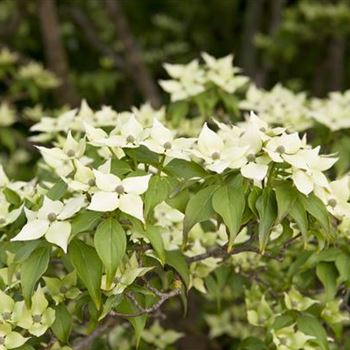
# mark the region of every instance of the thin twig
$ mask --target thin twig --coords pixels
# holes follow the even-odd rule
[[[140,311],[133,313],[123,313],[112,311],[108,314],[102,323],[89,335],[83,339],[78,342],[73,348],[75,350],[82,350],[87,349],[90,345],[96,338],[100,337],[106,333],[117,324],[120,317],[127,318],[132,318],[141,316],[147,314],[153,314],[158,312],[163,303],[169,299],[178,295],[181,293],[181,289],[174,289],[167,293],[161,293],[161,296],[158,302],[147,308],[143,308],[138,302],[132,293],[127,293],[126,295]]]
[[[139,311],[134,313],[121,313],[113,311],[110,314],[110,315],[119,317],[130,318],[138,317],[147,314],[151,314],[155,312],[161,307],[163,303],[169,299],[178,295],[182,292],[181,291],[180,289],[175,289],[167,293],[163,293],[158,302],[157,302],[150,307],[146,308],[141,308],[143,309]],[[138,308],[136,304],[134,305]]]
[[[90,345],[95,339],[100,337],[104,334],[106,333],[112,328],[117,325],[118,321],[119,320],[115,318],[110,316],[107,316],[104,321],[104,322],[99,325],[92,333],[81,340],[74,346],[74,350],[82,350],[87,349]]]
[[[219,258],[223,258],[224,259],[230,257],[231,255],[235,255],[244,252],[254,252],[258,254],[260,253],[259,249],[251,243],[255,241],[253,235],[249,240],[242,244],[235,247],[230,251],[228,251],[227,246],[227,245],[216,247],[208,250],[207,252],[190,257],[187,258],[187,262],[190,263],[201,261],[211,257]]]

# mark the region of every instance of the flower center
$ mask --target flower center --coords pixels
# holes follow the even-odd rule
[[[5,312],[1,314],[3,315],[2,316],[3,320],[5,320],[6,321],[11,319],[11,313],[9,312]]]
[[[42,316],[38,314],[37,315],[33,315],[32,319],[33,317],[33,322],[36,323],[40,323],[42,319]]]
[[[127,143],[134,143],[135,141],[135,140],[134,136],[130,135],[128,135],[126,139]]]
[[[165,142],[163,146],[165,150],[168,150],[172,148],[172,146],[170,142]]]
[[[250,163],[251,162],[255,161],[256,157],[254,154],[249,154],[247,155],[247,159]]]
[[[276,150],[277,153],[282,154],[286,152],[284,151],[286,151],[284,146],[282,145],[281,145],[277,147]]]
[[[64,286],[61,286],[59,291],[61,292],[59,293],[65,294],[68,290],[68,288]]]
[[[52,212],[48,214],[47,219],[51,222],[55,221],[57,219],[57,215],[54,213]]]
[[[71,149],[70,148],[67,152],[67,156],[69,157],[73,157],[75,155],[75,151]]]
[[[89,179],[88,182],[88,184],[90,187],[95,185],[95,180],[93,179]]]
[[[122,185],[118,185],[115,189],[116,192],[121,195],[122,194],[124,193],[124,187]]]
[[[328,200],[328,205],[333,208],[337,205],[337,201],[333,198],[332,198]]]
[[[218,152],[213,152],[211,156],[211,157],[213,160],[217,160],[220,159],[220,153]]]

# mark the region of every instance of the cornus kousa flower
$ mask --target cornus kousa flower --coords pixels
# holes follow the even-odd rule
[[[245,177],[257,181],[262,181],[266,176],[268,169],[268,164],[271,160],[265,155],[258,155],[262,149],[263,142],[266,138],[265,133],[259,130],[262,129],[259,122],[258,125],[255,120],[256,116],[252,115],[242,127],[234,127],[236,126],[229,127],[226,125],[218,122],[219,130],[218,134],[224,139],[224,144],[233,147],[237,147],[243,150],[245,150],[238,162],[236,166],[232,164],[228,167],[240,167],[241,174]],[[267,131],[267,128],[262,130]]]
[[[2,323],[1,325],[0,323],[0,350],[4,350],[17,348],[22,346],[29,338],[27,338],[23,337],[20,333],[13,331],[11,325],[6,323]]]
[[[16,321],[17,325],[22,328],[27,329],[29,333],[38,337],[44,334],[48,328],[52,325],[55,319],[55,310],[49,307],[43,291],[40,285],[34,293],[31,299],[31,307],[27,308],[24,301],[16,303],[15,309]]]
[[[341,179],[333,181],[329,183],[329,188],[319,187],[315,187],[315,193],[324,203],[327,207],[328,211],[337,218],[341,219],[345,217],[350,217],[350,204],[348,201],[350,197],[349,180],[349,176],[346,176]]]
[[[1,323],[9,323],[14,324],[14,315],[15,301],[9,296],[4,292],[0,290],[0,319]]]
[[[152,151],[156,153],[164,155],[171,158],[178,158],[188,160],[190,159],[189,154],[189,150],[193,143],[194,143],[195,139],[191,138],[175,138],[175,132],[172,131],[165,127],[162,123],[155,119],[152,127],[149,132],[149,136],[142,144],[144,145]]]
[[[239,103],[239,107],[244,110],[252,110],[256,111],[261,119],[273,125],[280,125],[285,127],[290,131],[302,131],[308,129],[313,125],[313,121],[310,115],[310,111],[307,102],[307,98],[305,93],[295,93],[279,84],[275,85],[271,90],[267,91],[257,88],[254,84],[250,84],[249,88],[246,95],[246,99]]]
[[[8,203],[4,194],[0,192],[0,228],[8,225],[12,223],[18,218],[22,211],[22,206],[16,209],[10,210],[10,203]]]
[[[313,191],[317,187],[329,188],[327,177],[322,173],[332,167],[338,158],[319,155],[320,147],[317,147],[313,149],[305,149],[298,151],[292,158],[291,156],[287,157],[288,163],[293,166],[292,171],[292,178],[295,185],[299,191],[307,195]]]
[[[107,284],[107,279],[106,275],[102,275],[101,288],[109,294],[115,295],[120,294],[130,285],[138,278],[143,276],[155,267],[144,267],[140,266],[137,260],[135,252],[130,258],[119,266],[114,277],[113,282],[109,287]]]
[[[206,53],[202,53],[202,57],[206,64],[207,71],[206,74],[207,79],[227,92],[232,93],[241,87],[250,80],[246,77],[241,75],[237,75],[240,71],[240,69],[233,66],[233,55],[229,55],[221,58],[220,59],[216,59],[212,56]]]
[[[144,222],[143,213],[143,202],[140,195],[147,191],[149,182],[151,175],[132,177],[126,178],[122,180],[114,174],[108,173],[104,173],[94,169],[94,173],[96,180],[96,189],[91,198],[91,202],[88,209],[95,211],[104,212],[114,211],[118,208],[123,212],[135,217],[143,222]]]
[[[44,236],[48,242],[55,244],[60,247],[66,252],[69,238],[71,231],[71,224],[67,220],[76,214],[85,204],[85,198],[82,196],[73,198],[68,200],[64,203],[60,201],[53,201],[47,197],[44,197],[43,206],[36,212],[26,209],[25,211],[28,221],[26,225],[22,229],[17,236],[15,236],[11,241],[24,241],[38,239]]]
[[[38,146],[37,147],[41,153],[43,157],[48,164],[54,164],[55,166],[57,160],[67,161],[72,159],[81,158],[84,154],[86,146],[85,139],[81,139],[78,143],[72,136],[71,132],[69,131],[66,139],[63,143],[62,148],[57,147],[49,148]]]
[[[276,331],[272,330],[273,341],[276,346],[278,350],[300,350],[306,348],[307,344],[310,340],[316,339],[315,337],[307,335],[298,330],[296,332],[293,325],[288,327],[282,328]]]
[[[92,170],[92,169],[87,166],[85,166],[82,162],[78,160],[74,160],[74,164],[75,172],[73,176],[73,178],[63,177],[62,178],[67,184],[69,188],[73,191],[87,191],[92,187],[95,185],[95,176]]]
[[[187,99],[189,97],[197,95],[205,91],[205,84],[206,80],[204,71],[199,65],[198,60],[194,60],[187,65],[169,64],[164,64],[165,69],[169,75],[174,80],[161,80],[159,83],[163,90],[167,92],[171,95],[171,100],[175,101]]]
[[[286,162],[293,161],[293,155],[296,155],[298,151],[302,148],[306,146],[306,139],[301,140],[298,134],[299,133],[287,134],[286,133],[279,136],[271,138],[267,143],[264,149],[272,160],[275,162],[280,163]]]
[[[120,147],[126,147],[130,148],[139,147],[140,143],[144,138],[144,129],[142,125],[137,121],[134,115],[129,115],[128,118],[123,118],[123,123],[117,123],[119,124],[109,135],[101,129],[94,128],[87,124],[85,124],[85,128],[87,133],[87,136],[91,144],[95,146]]]
[[[207,168],[218,173],[222,173],[227,167],[238,168],[245,163],[244,155],[247,150],[247,147],[242,147],[230,146],[226,147],[223,139],[216,133],[209,128],[206,123],[205,123],[198,138],[196,146],[192,151],[193,155],[202,159],[203,159]]]
[[[154,119],[156,119],[160,121],[164,121],[165,119],[165,107],[161,107],[160,109],[156,110],[148,103],[142,104],[139,108],[133,107],[131,109],[137,120],[145,127],[151,127],[153,123]]]

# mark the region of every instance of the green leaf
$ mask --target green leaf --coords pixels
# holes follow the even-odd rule
[[[92,211],[83,211],[76,215],[72,221],[71,238],[74,238],[78,233],[94,230],[98,223],[101,217],[101,213]]]
[[[127,155],[129,157],[136,160],[141,163],[150,164],[156,166],[158,165],[159,158],[158,154],[155,153],[151,151],[146,147],[145,146],[141,146],[137,148],[124,148],[123,150]]]
[[[177,101],[170,104],[167,112],[173,122],[177,125],[181,122],[181,120],[185,118],[189,110],[189,103],[186,101]]]
[[[162,238],[163,228],[159,226],[150,226],[142,233],[146,236],[145,237],[149,239],[153,248],[162,262],[164,263],[166,259],[165,252],[164,243]]]
[[[247,337],[241,342],[238,348],[238,350],[265,350],[266,348],[265,344],[259,338],[253,337]]]
[[[186,242],[188,233],[194,225],[200,222],[210,219],[214,213],[212,205],[212,198],[213,194],[217,187],[215,185],[211,185],[199,191],[191,197],[187,205],[185,212],[185,216],[183,226],[184,242]]]
[[[18,249],[15,254],[14,262],[19,263],[21,263],[25,261],[32,253],[35,249],[44,244],[41,240],[31,240],[33,241],[17,242],[10,242],[13,243],[21,243],[21,245]]]
[[[288,310],[288,311],[283,313],[283,314],[277,316],[273,323],[271,327],[273,330],[277,330],[282,328],[287,327],[295,323],[295,317],[296,313]]]
[[[174,160],[170,161],[164,169],[164,171],[170,174],[179,178],[187,179],[196,178],[201,178],[207,175],[206,171],[198,164],[192,161],[188,161],[181,159],[172,159]]]
[[[302,314],[297,320],[298,329],[307,335],[313,336],[316,338],[313,341],[317,343],[322,349],[323,350],[329,350],[328,342],[327,338],[327,334],[324,328],[318,319],[312,315],[308,314]]]
[[[298,226],[304,238],[305,242],[306,242],[307,237],[308,225],[308,220],[306,211],[304,207],[301,203],[298,198],[289,209],[289,214],[294,220]]]
[[[217,190],[214,194],[212,200],[212,205],[214,209],[222,218],[225,224],[229,230],[229,244],[228,242],[229,250],[232,246],[235,238],[240,229],[242,217],[244,212],[245,206],[245,197],[242,188],[232,185],[225,185]]]
[[[183,213],[185,213],[186,208],[189,200],[190,198],[189,190],[187,189],[183,189],[185,190],[180,191],[173,195],[169,198],[166,201],[167,204]]]
[[[275,191],[277,203],[278,211],[278,221],[281,222],[288,213],[291,207],[297,198],[297,193],[295,189],[290,185],[288,184],[283,184],[276,186]]]
[[[60,200],[63,196],[65,193],[68,186],[67,185],[63,180],[59,180],[47,193],[46,196],[52,200]]]
[[[125,161],[117,159],[112,159],[111,162],[111,173],[112,173],[120,177],[132,171],[132,170],[129,164]]]
[[[248,197],[248,206],[253,213],[258,217],[258,213],[256,209],[256,202],[259,197],[260,196],[262,191],[261,189],[257,187],[253,187],[253,188],[249,194]]]
[[[55,320],[51,327],[52,330],[54,334],[58,339],[61,342],[65,344],[69,342],[68,341],[71,331],[72,327],[72,316],[70,312],[69,312],[64,304],[59,304],[55,309],[56,313],[55,314]]]
[[[320,262],[316,267],[316,272],[317,276],[322,283],[325,288],[326,295],[326,299],[327,301],[331,301],[335,296],[337,291],[337,283],[338,273],[333,263],[329,262]]]
[[[36,284],[47,269],[48,267],[50,257],[51,247],[48,246],[44,247],[40,247],[33,251],[30,255],[21,265],[21,282],[23,296],[28,306],[30,303],[31,297],[33,293]]]
[[[190,276],[189,273],[189,268],[187,263],[186,258],[182,253],[181,251],[177,250],[172,250],[170,251],[166,251],[166,263],[175,269],[182,279],[187,288],[189,287]]]
[[[79,240],[75,239],[70,244],[68,252],[68,256],[79,277],[87,288],[88,292],[95,304],[98,310],[100,307],[101,297],[100,286],[101,288],[102,268],[102,264],[94,248],[90,246]]]
[[[144,216],[146,220],[149,214],[154,208],[157,205],[165,200],[168,196],[169,191],[169,187],[167,179],[158,175],[151,177],[149,184],[148,189],[145,194],[144,205]]]
[[[338,284],[344,282],[350,282],[350,256],[344,253],[340,253],[337,257],[335,261],[335,264],[339,273],[339,275]]]
[[[259,241],[260,249],[263,253],[268,242],[269,236],[270,231],[274,224],[277,216],[277,207],[275,195],[272,189],[266,187],[262,192],[261,196],[256,200],[256,208],[258,212],[259,218]]]
[[[322,226],[326,232],[329,232],[330,228],[329,215],[327,210],[325,206],[321,200],[313,194],[310,194],[308,197],[304,196],[300,196],[301,202],[308,213],[316,219]]]
[[[6,188],[2,191],[5,196],[7,201],[11,204],[12,204],[16,207],[20,206],[21,202],[21,199],[18,194],[11,189],[10,188]]]
[[[126,246],[127,242],[125,233],[122,227],[117,220],[112,218],[108,218],[100,224],[97,228],[94,238],[94,243],[97,253],[101,260],[105,268],[107,276],[107,285],[110,286],[112,282],[115,275],[117,269],[126,251]]]

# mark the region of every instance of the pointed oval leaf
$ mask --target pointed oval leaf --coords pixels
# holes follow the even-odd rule
[[[76,239],[71,242],[69,247],[68,256],[79,277],[87,289],[89,294],[94,302],[98,310],[100,307],[101,297],[100,286],[101,288],[102,268],[102,264],[94,248],[81,241],[81,240]]]
[[[256,200],[256,207],[259,217],[259,240],[260,250],[264,251],[268,241],[271,229],[274,224],[277,217],[277,207],[275,195],[272,189],[266,187],[262,192],[261,196]]]
[[[193,195],[190,199],[186,207],[185,214],[183,231],[184,235],[184,240],[186,243],[186,238],[188,233],[194,225],[203,221],[207,220],[211,218],[214,212],[212,205],[212,198],[213,194],[217,187],[214,184],[198,191],[195,195]]]
[[[97,253],[101,260],[105,268],[107,276],[107,285],[110,285],[115,275],[117,269],[125,253],[126,249],[126,236],[124,231],[122,227],[116,219],[109,218],[98,225],[94,238],[94,243]]]
[[[40,247],[34,250],[30,255],[21,265],[21,281],[23,297],[29,305],[34,288],[36,284],[47,269],[49,264],[50,254],[51,249],[48,245],[44,247]]]
[[[239,231],[241,224],[241,222],[245,207],[245,197],[242,189],[232,185],[225,185],[217,190],[214,194],[212,200],[212,204],[214,209],[222,218],[225,224],[229,230],[229,248],[232,247],[234,239]]]

